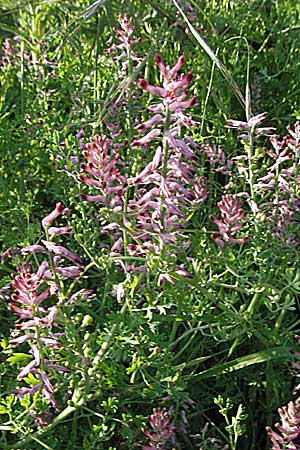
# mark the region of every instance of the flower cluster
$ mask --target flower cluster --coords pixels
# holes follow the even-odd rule
[[[55,328],[59,328],[58,318],[60,313],[60,304],[64,301],[72,302],[82,291],[77,292],[69,299],[65,299],[61,294],[59,280],[77,279],[83,270],[81,258],[65,247],[52,242],[54,238],[63,234],[69,234],[73,228],[69,226],[56,227],[52,226],[53,221],[68,211],[61,203],[57,203],[55,209],[42,220],[42,225],[45,230],[47,240],[42,240],[43,245],[37,244],[21,248],[19,254],[26,257],[31,254],[42,253],[48,254],[50,261],[44,260],[39,264],[38,270],[33,270],[32,263],[18,263],[17,268],[17,274],[13,276],[11,287],[14,291],[7,307],[16,315],[16,322],[10,342],[13,347],[26,343],[30,348],[29,352],[30,362],[22,368],[17,377],[19,382],[32,373],[36,381],[31,387],[22,387],[18,388],[12,391],[20,397],[40,391],[55,409],[59,409],[53,394],[54,388],[49,378],[53,372],[65,372],[69,370],[55,362],[55,351],[61,347],[60,338],[64,333],[53,331]],[[74,265],[66,265],[65,260],[70,261]],[[84,296],[89,295],[85,291]]]
[[[250,140],[250,134],[254,134],[256,136],[267,136],[272,135],[275,129],[272,127],[259,127],[265,120],[267,115],[267,111],[263,113],[259,114],[252,117],[246,122],[242,121],[229,119],[226,125],[227,128],[237,129],[243,132],[240,136],[241,139],[246,142]]]
[[[265,193],[272,192],[273,199],[260,205],[262,213],[267,214],[268,227],[272,230],[272,235],[288,244],[298,245],[299,237],[295,231],[298,226],[300,211],[299,190],[300,176],[298,166],[298,160],[300,156],[300,125],[297,121],[294,128],[288,127],[289,135],[285,136],[280,141],[276,135],[269,138],[273,149],[265,149],[267,155],[273,160],[271,165],[267,168],[267,174],[259,178],[255,186],[257,190]]]
[[[163,408],[164,409],[153,409],[153,413],[150,417],[150,425],[152,429],[151,431],[142,428],[142,430],[149,440],[149,445],[145,446],[141,446],[143,450],[164,450],[166,444],[175,433],[175,427],[170,422],[171,418],[167,411]]]
[[[215,172],[219,172],[230,175],[231,173],[231,169],[233,165],[233,161],[229,159],[226,161],[226,156],[224,150],[220,147],[215,144],[213,145],[208,144],[204,144],[201,148],[201,150],[205,155],[207,159],[206,160],[211,166],[211,171]]]
[[[279,415],[282,423],[278,423],[274,425],[281,434],[281,435],[277,432],[274,431],[269,427],[266,428],[269,437],[272,443],[272,450],[285,450],[283,449],[295,450],[299,449],[300,443],[300,404],[297,402],[293,402],[291,401],[288,405],[278,409]]]
[[[245,223],[243,221],[245,214],[242,209],[239,201],[236,195],[229,194],[223,196],[221,201],[217,203],[221,214],[222,220],[212,217],[213,222],[217,225],[221,238],[215,233],[212,234],[213,239],[219,246],[223,247],[226,242],[233,244],[242,244],[247,242],[248,238],[246,237],[238,238],[234,235],[243,227]]]
[[[9,309],[13,311],[17,317],[17,321],[14,334],[24,332],[26,333],[11,339],[10,344],[14,346],[28,342],[30,346],[30,352],[33,358],[18,374],[17,379],[20,381],[30,373],[34,374],[39,381],[30,388],[26,387],[21,387],[13,392],[19,395],[32,394],[40,390],[53,407],[57,409],[58,407],[53,395],[54,388],[49,379],[47,372],[51,369],[61,372],[66,371],[66,369],[45,358],[45,348],[56,349],[60,348],[59,338],[60,334],[52,332],[52,327],[56,325],[55,321],[58,311],[57,305],[49,307],[42,306],[42,303],[53,294],[49,288],[44,286],[44,278],[47,267],[47,263],[43,262],[37,272],[32,272],[32,267],[28,264],[19,264],[17,267],[18,274],[13,278],[12,287],[16,290],[12,296],[12,300],[9,304]]]
[[[174,67],[170,68],[164,65],[161,56],[157,54],[156,62],[163,78],[162,87],[150,85],[145,79],[140,79],[138,84],[144,90],[160,98],[160,103],[152,105],[147,109],[153,114],[152,118],[138,125],[136,129],[140,132],[147,132],[144,136],[134,141],[133,145],[145,148],[153,141],[162,140],[162,146],[158,145],[153,159],[139,175],[129,181],[133,184],[153,185],[135,204],[139,207],[139,202],[144,202],[146,194],[147,206],[137,214],[137,229],[143,228],[143,223],[152,224],[152,228],[157,232],[160,241],[174,242],[181,227],[186,224],[186,217],[185,208],[204,202],[208,195],[205,178],[196,176],[197,170],[194,164],[199,160],[190,145],[193,141],[189,138],[189,143],[181,137],[181,126],[194,126],[198,123],[185,114],[185,110],[196,104],[196,96],[188,98],[188,88],[192,79],[192,74],[178,74],[184,62],[184,55],[180,56]]]
[[[133,18],[128,19],[127,15],[120,15],[119,20],[120,29],[114,27],[115,37],[119,42],[118,44],[112,44],[110,39],[107,51],[111,58],[118,63],[120,67],[119,82],[120,93],[116,99],[115,97],[108,103],[103,122],[113,140],[112,144],[116,147],[123,147],[126,143],[122,134],[122,120],[119,120],[121,116],[128,118],[128,110],[132,120],[134,111],[136,115],[140,109],[139,102],[139,93],[134,84],[130,80],[137,65],[141,62],[141,58],[133,51],[133,46],[139,43],[140,39],[133,36],[135,28],[132,24]],[[120,136],[120,142],[115,141]],[[132,66],[135,62],[135,67]]]
[[[133,45],[139,43],[141,39],[140,37],[136,38],[133,36],[135,28],[132,24],[133,18],[128,18],[127,15],[119,15],[119,22],[120,28],[114,28],[115,35],[116,39],[121,43],[117,44],[111,44],[107,51],[110,55],[111,54],[116,61],[122,61],[122,69],[125,74],[128,68],[129,60],[133,61],[140,62],[140,58],[136,55],[133,49]]]
[[[135,126],[137,132],[146,132],[145,136],[134,139],[132,146],[137,147],[148,148],[149,144],[159,140],[152,160],[138,173],[134,176],[127,178],[120,173],[120,168],[126,164],[121,161],[109,138],[94,136],[83,154],[87,161],[81,167],[85,174],[80,177],[81,181],[97,189],[101,193],[95,196],[83,195],[84,199],[98,202],[107,207],[114,213],[122,213],[122,217],[117,220],[115,214],[113,221],[103,228],[108,231],[116,230],[112,250],[115,254],[120,252],[124,244],[124,236],[119,233],[120,227],[127,228],[132,242],[127,242],[127,252],[132,255],[143,255],[149,251],[157,255],[165,244],[176,244],[177,238],[186,224],[186,210],[204,202],[208,195],[205,178],[197,175],[196,165],[198,158],[191,147],[197,145],[189,138],[187,143],[180,135],[182,126],[193,126],[198,124],[185,114],[186,109],[196,104],[196,97],[188,98],[188,88],[192,78],[191,72],[185,75],[178,73],[185,59],[181,55],[174,67],[170,68],[164,65],[161,56],[157,54],[156,62],[163,78],[163,87],[150,85],[145,79],[140,79],[138,85],[146,91],[159,97],[161,102],[148,107],[153,117]],[[125,199],[129,188],[134,196]]]
[[[111,140],[105,136],[94,135],[96,136],[90,138],[90,142],[85,147],[83,152],[86,162],[81,164],[81,170],[85,173],[80,176],[80,181],[99,190],[100,194],[94,196],[90,195],[82,194],[82,199],[102,203],[113,210],[122,208],[122,197],[126,181],[125,177],[121,175],[120,171],[117,166],[119,159],[119,152],[111,147]]]
[[[10,38],[6,38],[3,40],[2,49],[2,55],[0,59],[2,65],[7,67],[11,66],[14,62],[15,60],[16,50],[13,42]]]

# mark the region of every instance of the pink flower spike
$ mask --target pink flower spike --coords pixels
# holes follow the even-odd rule
[[[70,210],[66,209],[68,208],[64,209],[61,203],[57,203],[55,208],[49,215],[42,219],[42,224],[44,228],[48,228],[54,220],[62,214],[67,212]]]

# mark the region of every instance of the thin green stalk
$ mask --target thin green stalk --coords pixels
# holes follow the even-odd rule
[[[252,315],[254,312],[255,307],[260,297],[259,294],[259,292],[255,292],[255,293],[247,309],[247,315],[248,317]]]
[[[92,366],[89,370],[89,375],[91,375],[99,365],[103,357],[110,346],[118,326],[118,323],[115,323],[111,328],[100,348],[100,349],[95,357],[92,361]],[[120,316],[124,316],[129,306],[127,301],[126,300],[120,311]]]
[[[174,340],[175,339],[178,326],[179,323],[178,318],[181,314],[182,308],[182,295],[178,295],[177,298],[177,304],[176,317],[173,323],[172,328],[169,339],[169,343],[172,343]]]
[[[20,93],[21,109],[21,113],[23,117],[25,113],[24,87],[24,81],[25,59],[25,40],[24,36],[25,24],[25,20],[24,13],[21,9],[20,12],[21,31],[20,48],[20,55],[21,59],[20,70]]]
[[[246,148],[248,160],[248,181],[250,193],[250,207],[253,215],[254,221],[254,227],[256,232],[258,231],[256,219],[257,211],[257,207],[255,191],[254,186],[255,181],[254,178],[254,174],[253,157],[254,145],[255,129],[254,127],[250,130],[249,135],[249,143],[246,144]]]

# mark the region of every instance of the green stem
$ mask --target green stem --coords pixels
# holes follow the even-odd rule
[[[249,142],[246,146],[247,153],[248,159],[248,181],[250,192],[250,207],[253,215],[254,221],[254,227],[256,232],[258,231],[256,219],[257,210],[257,206],[255,193],[254,186],[254,175],[253,158],[254,142],[255,132],[255,128],[253,127],[249,133]]]
[[[181,315],[182,305],[182,295],[181,295],[177,297],[178,302],[177,303],[177,308],[175,322],[174,320],[173,324],[169,339],[169,343],[171,343],[174,341],[176,334],[179,322],[178,317],[179,316]]]
[[[25,26],[24,11],[23,13],[21,9],[20,12],[21,30],[20,51],[21,58],[20,71],[20,91],[21,109],[21,113],[23,117],[25,113],[24,88],[24,78],[25,58],[25,39],[23,35],[24,34]]]
[[[259,299],[259,294],[260,293],[256,292],[253,297],[247,309],[247,315],[248,317],[253,314],[255,307]]]
[[[95,357],[92,361],[92,366],[89,370],[89,375],[91,375],[99,365],[102,359],[109,347],[113,339],[115,333],[119,323],[115,323],[111,328],[110,332],[107,335],[103,343],[102,344],[100,349]],[[124,316],[127,311],[129,305],[128,304],[126,300],[120,311],[120,315]]]

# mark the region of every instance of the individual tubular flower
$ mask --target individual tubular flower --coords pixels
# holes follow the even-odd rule
[[[175,427],[170,423],[171,417],[165,409],[154,408],[151,416],[149,421],[152,429],[151,431],[144,429],[142,431],[147,437],[149,441],[147,446],[142,446],[143,450],[166,450],[166,444],[175,433]]]
[[[246,243],[248,239],[247,237],[237,238],[236,239],[235,234],[244,226],[245,222],[243,222],[245,215],[238,200],[238,196],[229,194],[223,196],[221,201],[217,205],[219,209],[221,214],[222,220],[212,217],[213,222],[217,225],[221,238],[215,233],[211,234],[213,238],[218,245],[223,247],[226,242],[233,244],[241,244]]]
[[[48,215],[44,218],[42,220],[42,224],[45,229],[46,229],[51,225],[53,221],[61,215],[69,211],[68,210],[67,208],[63,208],[62,204],[59,202],[58,204],[57,202],[55,209]]]
[[[276,423],[274,428],[277,428],[278,432],[273,431],[270,427],[266,427],[268,436],[272,443],[272,450],[299,450],[300,424],[300,406],[298,402],[293,402],[291,401],[288,405],[278,409],[279,415],[282,423]]]

